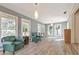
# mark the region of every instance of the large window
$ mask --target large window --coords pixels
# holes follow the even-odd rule
[[[29,36],[30,32],[30,29],[29,31],[30,25],[29,27],[30,22],[28,20],[24,19],[22,19],[22,36]]]
[[[37,30],[39,34],[41,31],[41,24],[37,24]]]
[[[67,27],[67,22],[61,22],[57,23],[53,23],[53,25],[49,24],[48,25],[48,36],[54,37],[57,38],[63,38],[64,33],[64,29],[68,28]]]
[[[1,20],[1,37],[13,35],[15,35],[16,30],[15,25],[15,20],[14,19],[2,17]]]
[[[54,27],[54,36],[57,37],[61,37],[62,35],[61,36],[62,31],[62,27],[61,29],[62,24],[55,24]]]
[[[5,13],[0,13],[1,16],[0,17],[1,21],[0,19],[1,24],[0,28],[1,27],[0,31],[1,29],[1,35],[0,33],[1,38],[5,36],[16,36],[16,17],[13,16]]]
[[[53,31],[53,25],[49,24],[51,25],[48,25],[48,36],[52,36],[53,34],[52,35]]]

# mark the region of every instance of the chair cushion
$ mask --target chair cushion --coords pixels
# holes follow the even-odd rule
[[[3,42],[3,44],[13,44],[13,42],[11,42],[5,41],[7,42]]]
[[[16,45],[24,44],[22,42],[14,42],[15,46]]]
[[[10,36],[8,37],[10,42],[11,40],[12,42],[16,40],[16,37],[14,36]]]

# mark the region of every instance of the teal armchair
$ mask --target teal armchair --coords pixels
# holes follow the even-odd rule
[[[3,43],[3,53],[5,53],[5,51],[13,52],[14,55],[16,53],[14,52],[24,47],[24,42],[22,40],[18,39],[14,36],[7,36],[5,37],[4,37],[1,39]]]
[[[39,33],[34,32],[36,33],[32,33],[32,42],[38,43],[36,42],[41,41],[41,36],[37,34]]]

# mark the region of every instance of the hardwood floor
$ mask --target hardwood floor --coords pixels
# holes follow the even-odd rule
[[[79,44],[66,44],[62,41],[53,41],[55,40],[50,41],[46,40],[42,40],[41,42],[36,43],[30,42],[30,44],[25,46],[25,47],[19,50],[14,54],[16,55],[79,55]],[[12,53],[5,53],[5,55],[10,54]],[[3,54],[1,51],[0,53]]]

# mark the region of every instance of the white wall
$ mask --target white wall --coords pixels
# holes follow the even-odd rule
[[[69,23],[69,27],[71,30],[71,43],[79,43],[76,41],[79,41],[79,39],[76,39],[77,34],[75,32],[75,28],[76,24],[75,26],[75,20],[74,15],[78,8],[79,8],[79,4],[75,4],[71,13],[68,19]],[[78,28],[78,25],[77,26]]]
[[[71,30],[71,43],[74,43],[75,39],[74,41],[75,37],[74,39],[74,14],[72,14],[71,16],[70,14],[69,21],[69,27]]]
[[[75,32],[75,42],[78,43],[79,43],[79,8],[77,12],[78,13],[76,13],[74,18],[75,22],[75,25],[74,23],[75,26],[75,30],[74,28]]]

